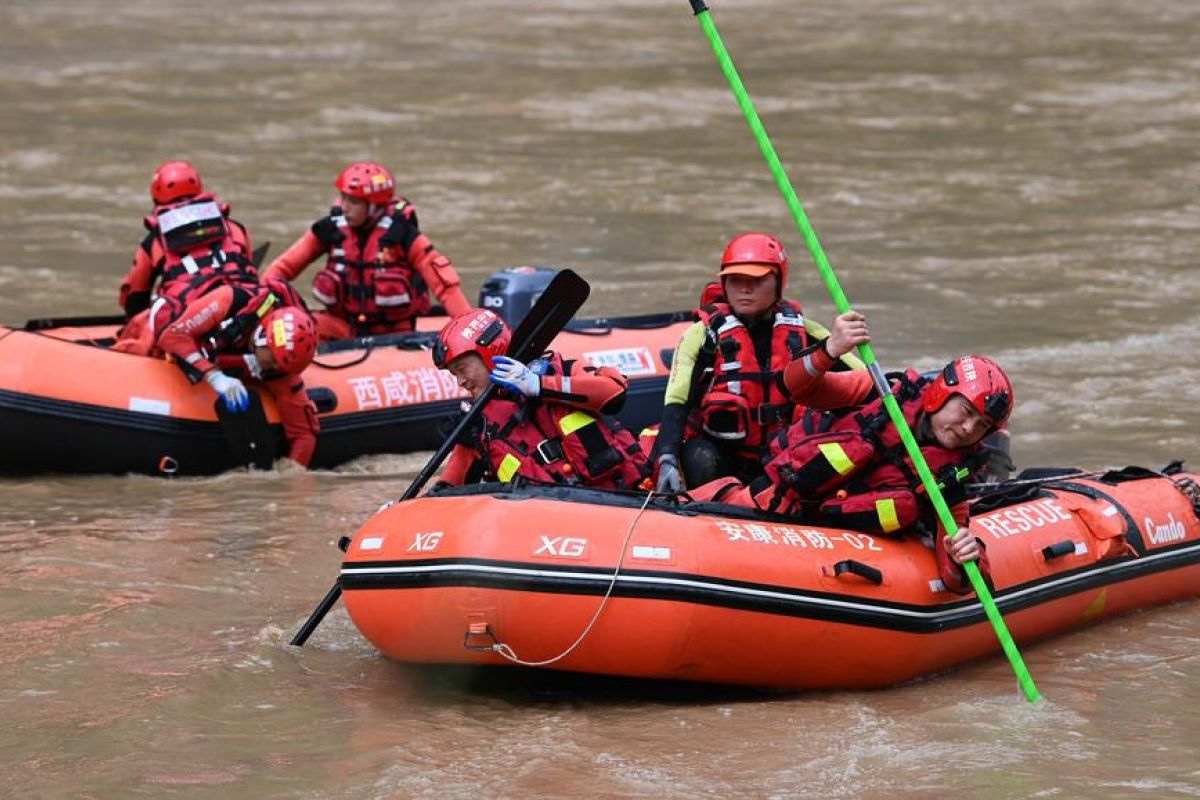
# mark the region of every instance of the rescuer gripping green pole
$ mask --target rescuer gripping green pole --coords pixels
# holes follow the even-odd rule
[[[689,0],[691,7],[717,58],[721,68],[750,127],[779,189],[830,294],[839,315],[852,309],[824,252],[745,88],[715,26],[704,0]],[[959,529],[901,411],[883,371],[868,344],[858,345],[858,351],[915,467],[942,524],[951,537],[958,535]],[[1040,695],[1007,628],[976,563],[972,561],[963,565],[969,580],[1015,673],[1025,697],[1035,703]]]

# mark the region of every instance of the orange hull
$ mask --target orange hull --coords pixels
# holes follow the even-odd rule
[[[214,396],[206,385],[190,385],[178,369],[164,360],[128,355],[89,344],[112,339],[114,326],[33,331],[0,327],[0,436],[5,442],[0,472],[160,472],[164,463],[180,474],[209,474],[235,466],[214,409]],[[456,410],[461,394],[451,374],[434,368],[428,350],[445,318],[421,318],[418,332],[325,345],[303,377],[319,408],[322,428],[313,465],[326,468],[365,454],[435,449],[441,442],[437,424]],[[658,420],[668,372],[662,356],[671,353],[688,322],[683,314],[663,314],[598,323],[587,332],[562,333],[554,344],[566,357],[619,366],[631,377],[629,399],[620,417],[631,427]],[[282,446],[282,432],[274,406],[264,397],[269,434]]]
[[[507,491],[493,486],[449,492],[388,507],[369,520],[350,542],[340,579],[348,612],[365,637],[384,653],[401,661],[482,664],[510,663],[491,646],[500,642],[526,663],[554,659],[554,669],[634,677],[691,680],[790,689],[885,687],[998,652],[997,642],[978,602],[942,591],[930,551],[918,542],[755,518],[729,506],[696,505],[688,515],[655,505],[637,515],[642,499],[560,488]],[[1046,484],[1039,494],[974,516],[971,527],[987,544],[999,606],[1018,644],[1127,611],[1200,595],[1200,525],[1190,499],[1167,477],[1105,481],[1071,477]]]

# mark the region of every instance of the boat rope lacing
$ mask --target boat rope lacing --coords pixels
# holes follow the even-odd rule
[[[977,497],[986,497],[990,495],[1008,491],[1012,489],[1048,484],[1072,480],[1093,479],[1105,474],[1106,470],[1095,470],[1057,474],[1024,480],[1012,479],[994,483],[970,483],[966,484],[969,495],[973,499]]]
[[[1187,476],[1179,476],[1170,478],[1178,490],[1188,498],[1192,505],[1195,513],[1200,517],[1200,487],[1195,480]]]
[[[624,556],[637,523],[655,494],[654,490],[649,490],[643,503],[631,520],[623,541],[616,566],[611,576],[608,587],[598,607],[587,625],[577,639],[561,653],[551,658],[537,661],[529,661],[520,659],[511,646],[503,642],[495,642],[489,648],[504,658],[519,665],[531,667],[541,667],[560,661],[579,647],[592,630],[606,606],[614,589],[623,565]]]

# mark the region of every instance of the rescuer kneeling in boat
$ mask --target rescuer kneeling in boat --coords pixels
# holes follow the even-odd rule
[[[149,189],[155,209],[143,220],[148,232],[135,252],[133,263],[120,288],[119,301],[125,313],[126,323],[119,332],[114,350],[148,356],[160,331],[153,330],[150,320],[163,318],[158,313],[162,306],[171,306],[175,317],[192,300],[223,284],[253,286],[259,282],[252,260],[250,237],[244,226],[229,217],[229,206],[210,193],[205,193],[199,173],[187,161],[167,161],[156,169]]]
[[[518,476],[537,482],[579,485],[602,489],[635,489],[650,475],[648,461],[636,440],[615,420],[602,415],[617,413],[625,399],[627,380],[620,371],[610,367],[591,367],[550,352],[527,365],[504,355],[512,336],[503,321],[491,311],[478,310],[453,318],[441,331],[433,352],[434,364],[451,372],[475,401],[491,382],[501,388],[482,410],[482,424],[456,445],[437,486],[457,486],[478,478],[478,473],[506,483]]]
[[[728,475],[747,482],[763,474],[762,465],[768,441],[791,422],[795,406],[782,384],[783,369],[814,341],[798,303],[782,298],[788,275],[788,260],[780,240],[768,234],[753,232],[735,236],[723,251],[719,274],[720,284],[710,284],[703,295],[699,321],[683,334],[673,357],[662,420],[656,441],[657,491],[671,494]]]
[[[289,445],[288,458],[307,468],[315,449],[319,426],[315,407],[306,393],[301,373],[312,361],[317,347],[316,325],[298,293],[284,281],[270,281],[258,288],[223,286],[193,301],[176,320],[166,325],[158,343],[165,353],[173,357],[193,384],[203,379],[220,398],[227,412],[244,413],[249,407],[249,394],[243,381],[251,378],[262,382],[275,401]]]
[[[322,340],[414,330],[416,318],[431,311],[430,289],[451,316],[467,313],[471,307],[460,287],[460,279],[449,259],[437,251],[419,227],[415,207],[403,198],[396,198],[394,178],[388,170],[375,162],[356,162],[343,169],[334,184],[339,193],[328,215],[320,219],[265,270],[263,277],[294,281],[307,266],[324,254],[328,261],[313,279],[313,294],[327,309],[314,314]]]
[[[853,310],[836,318],[830,337],[787,366],[783,379],[793,401],[808,408],[800,419],[772,442],[763,477],[735,491],[717,489],[703,493],[713,498],[793,516],[810,523],[883,534],[897,534],[914,527],[934,546],[943,583],[950,591],[962,593],[970,589],[960,564],[978,558],[985,577],[989,571],[980,541],[966,528],[968,513],[966,484],[991,452],[980,441],[989,433],[1004,426],[1014,406],[1010,380],[994,361],[974,354],[955,359],[931,380],[912,370],[888,374],[893,393],[962,532],[949,541],[868,373],[860,371],[836,373],[828,371],[840,355],[871,339],[864,316]]]

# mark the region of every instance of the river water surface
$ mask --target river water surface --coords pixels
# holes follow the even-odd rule
[[[338,609],[302,651],[285,643],[337,574],[336,540],[405,488],[424,455],[364,459],[328,473],[240,473],[199,480],[50,476],[0,480],[0,792],[15,797],[223,797],[324,798],[509,796],[1056,797],[1200,797],[1200,603],[1150,610],[1022,649],[1047,702],[1025,705],[1002,657],[892,690],[782,696],[490,671],[415,670],[381,659]],[[511,0],[226,2],[8,0],[0,6],[0,219],[0,320],[116,311],[116,288],[140,235],[149,178],[159,160],[184,156],[276,254],[325,210],[338,169],[361,157],[388,163],[432,239],[458,266],[472,297],[491,270],[525,263],[573,267],[593,284],[588,313],[627,313],[691,307],[728,237],[747,228],[778,232],[792,251],[790,293],[820,320],[833,308],[696,23],[683,0]],[[1007,367],[1017,388],[1013,451],[1018,465],[1157,466],[1197,453],[1200,211],[1200,6],[1193,0],[990,2],[979,0],[746,0],[714,3],[714,16],[851,302],[869,314],[883,366],[933,367],[964,351],[991,353]]]

